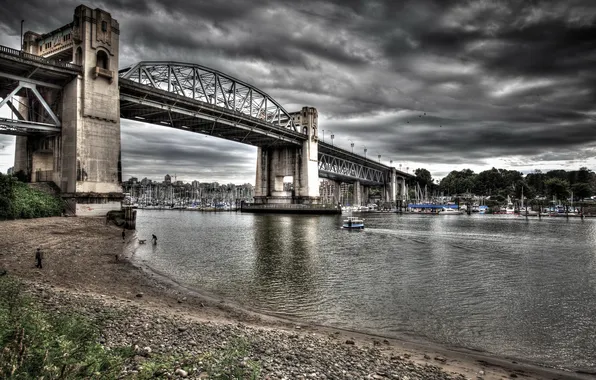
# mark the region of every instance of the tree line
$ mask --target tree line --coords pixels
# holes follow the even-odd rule
[[[573,171],[559,170],[553,170],[544,172],[537,170],[526,175],[519,171],[494,168],[477,173],[469,169],[458,171],[452,171],[439,182],[433,181],[431,174],[428,170],[421,168],[415,171],[416,179],[422,188],[426,186],[429,193],[433,194],[457,196],[470,193],[479,196],[489,196],[493,198],[504,198],[520,199],[523,190],[523,197],[529,199],[540,198],[566,200],[572,196],[575,201],[583,200],[592,196],[596,193],[596,174],[592,171],[585,167]]]

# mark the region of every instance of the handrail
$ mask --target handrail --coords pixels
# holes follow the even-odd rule
[[[82,66],[71,63],[62,61],[58,61],[51,59],[35,55],[0,45],[0,53],[4,53],[20,57],[42,63],[48,64],[78,71],[82,71]]]

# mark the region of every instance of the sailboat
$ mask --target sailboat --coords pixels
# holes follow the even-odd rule
[[[501,207],[500,209],[500,213],[509,214],[514,214],[515,210],[514,206],[509,195],[507,197],[507,206],[505,207]]]
[[[537,216],[539,212],[527,208],[529,207],[525,206],[524,205],[524,199],[523,192],[523,188],[522,186],[521,195],[521,200],[520,215],[527,216]]]

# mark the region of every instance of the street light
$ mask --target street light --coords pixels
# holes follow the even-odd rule
[[[381,158],[381,154],[378,154],[378,159],[380,164]]]
[[[394,160],[390,159],[390,166],[392,166],[393,161]]]
[[[20,43],[21,43],[20,50],[22,53],[23,49],[23,24],[25,20],[21,20],[21,26]]]
[[[348,139],[351,143],[352,152],[353,154],[354,142],[352,140]]]
[[[331,133],[331,139],[332,145],[333,147],[333,143],[334,135],[332,131],[330,131]]]
[[[323,142],[325,142],[325,130],[322,130],[323,134]]]
[[[365,160],[366,160],[366,156],[367,150],[366,146],[363,145],[364,149]]]

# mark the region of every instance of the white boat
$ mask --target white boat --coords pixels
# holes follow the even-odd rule
[[[451,208],[443,207],[439,213],[439,215],[463,215],[464,213],[464,211]]]
[[[503,214],[514,214],[516,210],[513,203],[512,202],[510,196],[507,196],[507,206],[505,207],[501,207],[500,209],[500,213]]]
[[[343,222],[342,228],[347,229],[364,229],[364,219],[358,218],[359,217],[348,216]]]

